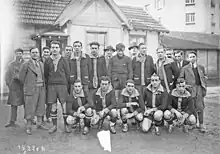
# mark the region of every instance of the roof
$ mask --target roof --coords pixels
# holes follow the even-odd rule
[[[168,33],[163,35],[165,35],[171,37],[177,38],[179,39],[192,41],[201,43],[208,44],[214,46],[219,46],[220,35],[210,34],[205,33],[191,32],[183,32],[175,31],[171,31]]]
[[[15,3],[15,5],[17,9],[17,13],[19,21],[23,23],[32,24],[51,25],[55,22],[58,17],[63,11],[67,5],[68,5],[71,0],[17,0]]]
[[[190,40],[184,39],[173,37],[168,36],[164,35],[165,36],[161,36],[161,41],[164,46],[168,48],[175,49],[189,50],[206,49],[219,49],[219,46],[218,45],[214,45],[201,42],[198,42]]]
[[[70,12],[65,10],[71,8],[70,5],[77,4],[79,3],[75,0],[17,0],[15,3],[18,12],[17,13],[19,21],[23,23],[31,24],[52,25],[53,25],[62,19],[68,17],[67,15],[63,15],[63,13]],[[115,9],[116,13],[118,13],[122,20],[125,20],[125,23],[129,22],[129,23],[134,29],[149,30],[153,30],[157,31],[168,32],[168,30],[164,27],[157,21],[150,16],[147,12],[144,11],[142,7],[122,6],[118,6],[111,0],[104,0],[110,5],[112,5],[112,9]],[[124,19],[127,18],[126,20]]]
[[[125,6],[119,6],[119,7],[128,19],[129,20],[132,27],[136,29],[148,30],[152,30],[165,32],[169,32],[168,29],[167,29],[163,26],[157,21],[141,7]]]

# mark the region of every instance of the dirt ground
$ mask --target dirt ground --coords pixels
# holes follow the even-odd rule
[[[135,128],[131,128],[128,133],[122,133],[120,127],[117,128],[117,134],[111,135],[112,149],[112,154],[220,154],[220,101],[219,97],[206,97],[205,122],[208,132],[202,135],[197,129],[191,131],[187,134],[183,133],[181,129],[175,128],[173,134],[167,134],[166,129],[162,129],[162,133],[161,136],[156,136],[150,133],[146,134],[135,130]],[[25,134],[25,124],[23,118],[23,109],[20,107],[18,115],[18,127],[6,129],[3,125],[8,121],[9,115],[9,107],[5,105],[5,101],[0,102],[0,154],[81,154],[85,153],[94,154],[101,154],[110,153],[104,151],[99,144],[96,134],[97,134],[97,130],[93,129],[89,135],[85,136],[81,135],[77,130],[69,135],[62,132],[63,128],[63,123],[59,123],[59,129],[57,133],[50,135],[45,131],[33,129],[33,135],[29,136]],[[50,123],[47,127],[51,127]],[[60,121],[62,121],[60,116]]]

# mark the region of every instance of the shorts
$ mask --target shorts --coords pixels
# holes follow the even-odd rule
[[[67,101],[68,93],[67,86],[65,85],[50,85],[49,84],[48,89],[47,95],[48,103],[55,103],[57,102],[57,98],[58,99],[60,103],[65,103]]]

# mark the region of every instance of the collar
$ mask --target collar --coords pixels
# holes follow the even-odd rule
[[[75,57],[75,52],[72,52],[70,58],[71,59],[77,59],[76,55]],[[82,51],[81,52],[80,57],[85,58],[86,58],[86,54]]]
[[[85,97],[84,92],[82,89],[81,92],[78,94],[77,95],[73,89],[73,97],[76,98],[81,97]]]
[[[136,61],[140,61],[140,63],[143,59],[142,58],[146,59],[146,55],[147,57],[146,53],[144,56],[139,53],[136,57]]]
[[[160,84],[156,92],[158,92],[163,93],[164,91],[164,89],[162,85]],[[147,87],[148,90],[152,92],[152,84],[149,84]]]
[[[169,64],[173,62],[174,62],[174,60],[170,58],[165,57],[163,61],[162,61],[164,65]],[[159,62],[159,58],[157,61],[157,65]]]
[[[100,89],[99,87],[96,93],[97,96],[100,96],[100,98],[103,98],[101,91],[101,87]],[[109,86],[108,91],[105,93],[107,94],[111,92],[113,88],[111,87],[113,86]]]
[[[99,58],[101,56],[98,52],[96,57],[92,54],[90,54],[90,58],[95,59],[95,58]]]
[[[61,58],[61,54],[59,54],[56,56],[52,55],[50,56],[52,60],[59,60]]]
[[[191,68],[193,64],[194,68],[197,68],[197,63],[193,63],[195,64],[190,63]]]
[[[177,90],[178,89],[173,89],[171,93],[172,96],[179,97],[188,97],[192,95],[186,90],[185,90],[184,94],[180,94]]]
[[[135,90],[133,92],[131,96],[126,89],[127,88],[124,88],[121,93],[121,95],[129,97],[133,97],[131,98],[136,97],[140,96],[140,95],[137,89],[133,89]]]

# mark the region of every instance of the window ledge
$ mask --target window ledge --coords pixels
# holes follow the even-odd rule
[[[191,23],[186,23],[186,25],[195,25],[195,22]]]
[[[195,5],[195,3],[186,3],[185,6],[191,6]]]

